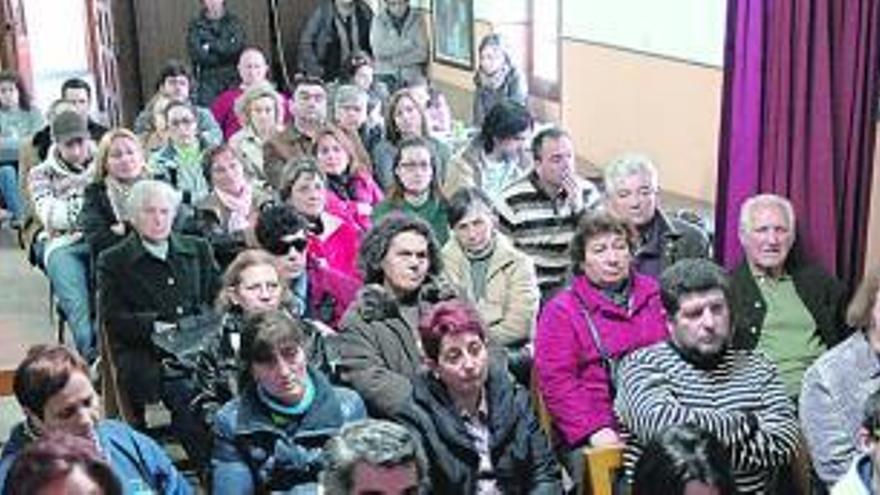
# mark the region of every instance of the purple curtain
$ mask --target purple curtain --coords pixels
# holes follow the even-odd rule
[[[772,192],[790,198],[796,209],[798,242],[808,258],[850,283],[859,278],[863,265],[871,179],[880,47],[880,0],[797,0],[791,1],[729,0],[718,176],[716,252],[724,265],[731,268],[742,259],[737,230],[739,209],[745,198],[759,192]]]

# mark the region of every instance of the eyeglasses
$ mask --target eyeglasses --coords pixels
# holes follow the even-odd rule
[[[301,253],[306,249],[308,241],[305,237],[296,237],[294,238],[284,237],[275,245],[269,251],[272,255],[281,256],[288,254],[291,248],[295,249],[297,252]]]

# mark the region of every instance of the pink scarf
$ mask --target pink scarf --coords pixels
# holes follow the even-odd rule
[[[245,180],[240,187],[238,194],[231,194],[218,188],[214,188],[219,200],[230,212],[227,224],[227,229],[230,233],[247,229],[251,225],[248,218],[252,204],[252,189]]]

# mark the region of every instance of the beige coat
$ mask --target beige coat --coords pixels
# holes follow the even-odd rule
[[[495,249],[490,259],[486,276],[487,284],[484,299],[477,301],[477,308],[488,327],[490,339],[503,346],[521,345],[532,340],[533,333],[540,302],[540,297],[534,265],[529,257],[514,247],[510,240],[496,231],[497,241]],[[471,273],[469,261],[455,239],[451,239],[444,247],[441,254],[444,266],[444,273],[449,280],[473,300]]]

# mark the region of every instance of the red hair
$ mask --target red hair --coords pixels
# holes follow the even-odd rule
[[[463,299],[452,299],[437,303],[420,321],[419,328],[423,349],[427,357],[435,361],[438,359],[443,338],[449,335],[471,333],[479,336],[481,340],[485,342],[485,327],[476,309],[471,302]]]

